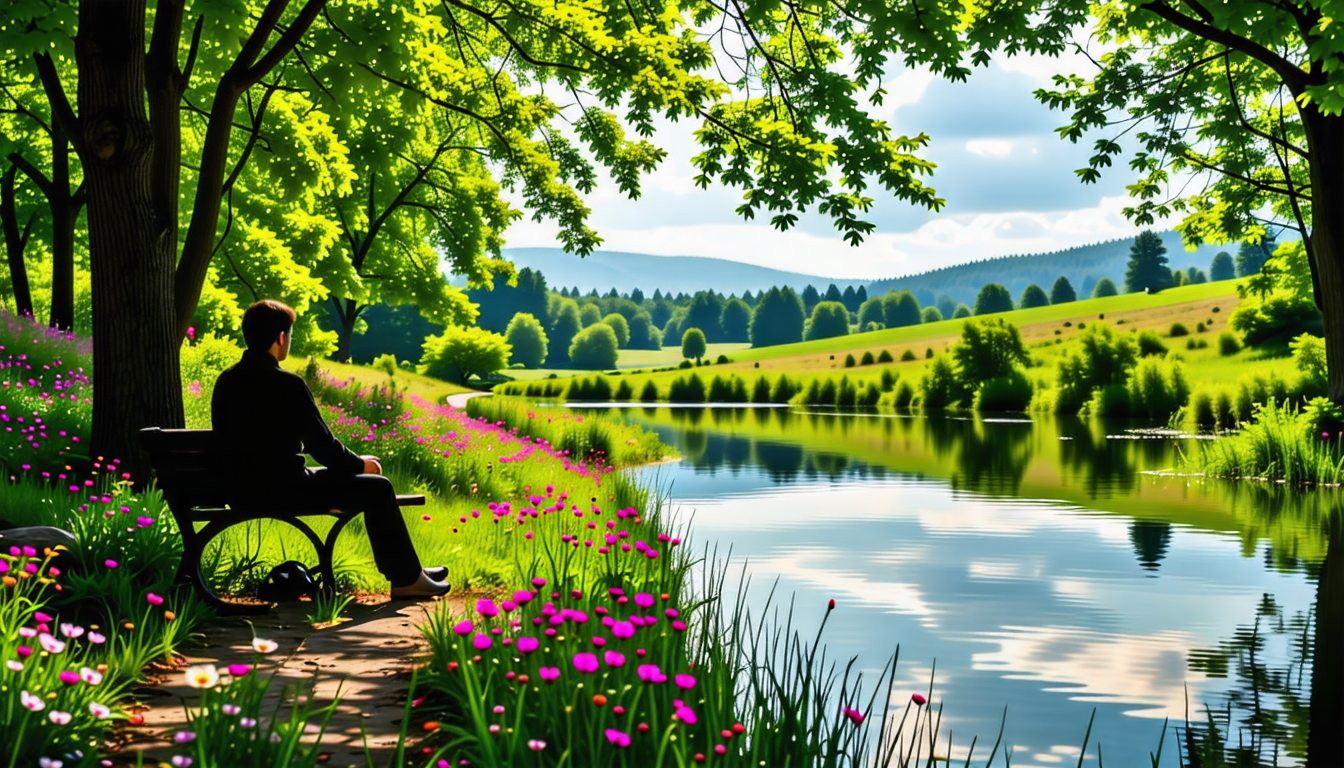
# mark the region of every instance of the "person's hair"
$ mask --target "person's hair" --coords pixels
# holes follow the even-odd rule
[[[263,299],[251,305],[245,310],[242,321],[242,331],[248,350],[268,350],[281,332],[290,332],[296,319],[296,312],[284,303],[271,299]]]

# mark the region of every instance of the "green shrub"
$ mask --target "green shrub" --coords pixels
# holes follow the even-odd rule
[[[1166,419],[1186,405],[1190,395],[1190,387],[1181,364],[1178,360],[1158,360],[1154,358],[1146,358],[1140,362],[1131,376],[1127,386],[1130,402],[1129,407],[1131,416],[1145,416],[1157,419]]]
[[[612,399],[612,387],[606,377],[597,376],[591,379],[583,378],[577,378],[573,380],[565,394],[566,400],[603,401],[608,401]]]
[[[981,412],[1004,411],[1025,411],[1032,400],[1033,386],[1024,371],[1014,370],[1005,375],[992,378],[984,382],[974,398],[974,409]]]
[[[838,389],[836,382],[829,377],[824,379],[819,388],[816,400],[810,404],[821,405],[834,405],[837,403]]]
[[[1229,331],[1225,331],[1219,334],[1218,341],[1218,347],[1220,355],[1225,356],[1231,356],[1237,354],[1242,348],[1241,342],[1235,334]]]
[[[860,360],[860,364],[865,366],[874,364],[875,359],[871,351],[865,351],[862,356]]]
[[[857,361],[852,353],[846,355],[844,362],[844,367],[849,368],[856,367]]]
[[[1209,476],[1241,478],[1264,478],[1284,481],[1289,484],[1338,483],[1344,480],[1344,459],[1341,455],[1339,431],[1317,430],[1318,419],[1337,419],[1341,415],[1332,404],[1311,402],[1321,407],[1311,415],[1287,403],[1269,402],[1256,406],[1252,419],[1243,425],[1238,434],[1205,444],[1191,462]]]
[[[574,337],[568,351],[571,365],[577,368],[602,370],[614,368],[617,362],[619,345],[617,336],[611,325],[599,322],[586,327]]]
[[[1135,336],[1135,341],[1137,344],[1138,352],[1141,357],[1156,356],[1165,356],[1169,349],[1156,332],[1149,330],[1144,330],[1139,332]]]
[[[639,400],[642,402],[656,402],[661,398],[656,384],[652,380],[646,381],[640,393]]]
[[[877,361],[880,363],[888,363],[893,362],[893,357],[889,351],[884,349],[879,355]]]
[[[844,376],[837,387],[835,403],[836,407],[851,408],[856,405],[858,397],[858,392],[856,387],[850,380],[848,376]]]
[[[931,348],[926,348],[925,355],[925,359],[932,359],[935,355],[935,351]]]
[[[630,401],[633,397],[634,393],[631,384],[626,380],[622,380],[617,387],[613,395],[613,400],[621,402]]]
[[[891,391],[899,375],[889,368],[883,368],[880,375],[881,389],[884,392]]]
[[[1198,322],[1196,326],[1196,333],[1206,333],[1207,329],[1206,325],[1202,322]]]
[[[549,347],[549,340],[540,320],[530,313],[518,312],[512,318],[505,329],[505,337],[511,348],[510,363],[520,364],[527,368],[539,368],[547,358]]]
[[[1254,416],[1257,406],[1271,402],[1282,402],[1287,400],[1289,393],[1288,385],[1275,374],[1252,373],[1242,377],[1238,382],[1233,400],[1237,421],[1242,422],[1251,420]]]
[[[733,375],[732,379],[731,402],[738,403],[748,403],[750,399],[747,389],[745,379]]]
[[[732,376],[723,377],[716,375],[711,381],[707,396],[708,402],[733,403],[739,403],[748,402],[748,397],[744,381],[740,377]]]
[[[1092,416],[1114,418],[1123,418],[1131,415],[1128,389],[1122,384],[1108,384],[1095,390],[1086,407],[1087,413]]]
[[[1174,322],[1170,327],[1169,332],[1169,336],[1174,338],[1177,337],[1181,337],[1189,335],[1189,331],[1185,325],[1179,322]]]
[[[704,383],[697,374],[692,373],[687,377],[679,377],[673,380],[669,386],[668,398],[669,402],[686,403],[701,403],[706,402],[706,391]]]
[[[941,356],[936,358],[924,375],[920,384],[920,397],[923,407],[927,409],[941,409],[957,405],[965,395],[953,364],[947,356]]]
[[[374,358],[371,364],[372,368],[386,373],[390,377],[394,377],[399,369],[395,355],[391,354],[383,354]]]
[[[776,381],[771,391],[770,402],[778,404],[783,404],[791,401],[801,388],[799,384],[782,373]]]
[[[893,402],[896,407],[901,408],[909,408],[916,394],[915,389],[908,380],[903,380],[895,387]]]
[[[1187,340],[1186,345],[1186,350],[1191,350],[1204,349],[1208,347],[1208,342],[1204,339],[1196,339],[1192,338]]]
[[[915,361],[917,357],[913,350],[907,349],[902,354],[900,358],[902,362],[906,362]]]
[[[753,385],[750,402],[755,403],[767,403],[771,402],[771,388],[768,379],[764,376],[758,376]]]
[[[716,357],[715,364],[721,365],[730,363],[731,361],[726,355],[721,354]]]
[[[882,396],[882,390],[870,382],[861,389],[856,404],[865,407],[872,407],[878,405]]]

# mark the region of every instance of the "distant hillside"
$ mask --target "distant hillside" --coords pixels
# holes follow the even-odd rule
[[[943,268],[923,273],[873,282],[868,287],[869,295],[881,295],[890,290],[912,290],[924,305],[930,296],[950,295],[954,301],[972,305],[980,288],[986,283],[995,282],[1005,285],[1016,299],[1027,285],[1034,283],[1049,291],[1054,281],[1062,274],[1068,278],[1081,298],[1103,277],[1110,277],[1123,291],[1123,279],[1133,238],[1128,238],[1067,249],[1052,253],[998,257]],[[1183,270],[1193,265],[1207,273],[1213,258],[1219,251],[1226,250],[1236,256],[1237,244],[1219,246],[1205,245],[1192,252],[1186,252],[1178,233],[1169,231],[1161,235],[1171,267]]]
[[[614,287],[622,294],[636,288],[651,296],[656,291],[691,294],[711,288],[725,295],[742,293],[749,290],[754,293],[775,286],[789,285],[799,290],[810,284],[822,291],[833,282],[842,290],[851,285],[857,288],[867,280],[843,280],[778,270],[722,259],[691,256],[662,256],[606,251],[599,251],[582,258],[555,248],[517,248],[504,250],[504,256],[520,268],[529,267],[545,275],[548,287],[554,289],[578,287],[583,294],[594,289],[603,294]]]

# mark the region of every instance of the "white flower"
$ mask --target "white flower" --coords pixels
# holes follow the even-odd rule
[[[40,768],[62,768],[63,764],[62,760],[46,757],[40,757],[38,764]]]
[[[6,660],[6,667],[10,670],[16,672],[22,671],[25,668],[22,662],[15,660]]]
[[[62,623],[59,627],[61,634],[68,638],[73,639],[79,638],[81,636],[85,633],[85,629],[83,627],[69,623]]]
[[[252,645],[254,651],[263,654],[268,654],[278,649],[278,643],[272,640],[258,638],[254,638]]]
[[[92,643],[97,644],[103,644],[106,640],[105,636],[96,632],[90,632],[87,639]]]
[[[54,724],[61,725],[67,724],[71,721],[72,717],[70,713],[54,710],[49,713],[49,718]]]
[[[31,694],[26,691],[21,691],[21,701],[22,705],[31,711],[37,712],[45,708],[45,704],[40,697]]]
[[[190,687],[200,689],[214,688],[219,682],[219,673],[213,664],[199,665],[189,666],[185,672],[186,682]]]
[[[105,719],[111,715],[111,710],[106,706],[97,702],[91,702],[89,705],[89,711],[96,719]]]
[[[98,685],[103,679],[103,675],[97,671],[88,667],[82,667],[79,674],[82,681],[90,685]]]
[[[62,652],[66,646],[65,642],[57,639],[48,633],[41,633],[39,636],[39,641],[44,650],[52,654],[57,654]]]

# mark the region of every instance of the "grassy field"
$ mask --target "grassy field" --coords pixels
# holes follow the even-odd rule
[[[450,395],[474,390],[427,376],[399,369],[392,381],[409,396],[419,397],[431,403],[442,403],[445,398]],[[366,385],[380,385],[388,382],[388,375],[382,371],[366,366],[340,363],[325,359],[320,361],[320,366],[337,380],[355,379],[358,383]],[[285,360],[281,366],[287,370],[298,373],[307,365],[308,357],[297,357]]]
[[[1257,373],[1287,375],[1293,366],[1287,357],[1272,357],[1252,349],[1225,357],[1219,353],[1217,339],[1240,300],[1234,280],[1171,289],[1154,295],[1130,294],[993,315],[1019,326],[1032,357],[1031,379],[1052,386],[1057,358],[1087,325],[1103,323],[1121,332],[1148,330],[1156,332],[1171,351],[1180,354],[1192,384],[1234,382],[1253,368]],[[929,351],[943,353],[959,336],[965,319],[939,322],[758,349],[743,348],[729,355],[732,363],[696,368],[702,379],[736,374],[751,382],[762,374],[774,379],[781,373],[802,381],[844,373],[857,382],[876,382],[885,368],[904,380],[917,382],[927,365]],[[653,380],[663,392],[672,379],[686,375],[684,371],[648,373],[624,371],[619,376],[638,393],[646,380]],[[886,350],[896,362],[845,368],[845,357],[852,354],[858,360],[868,351],[876,358]],[[1172,324],[1180,322],[1190,331],[1187,337],[1169,337]],[[591,376],[593,372],[561,371],[559,377]],[[1189,340],[1208,343],[1203,349],[1186,349]],[[1200,322],[1207,328],[1203,333],[1196,332]],[[907,351],[915,359],[901,361]]]
[[[620,350],[618,354],[617,370],[633,370],[674,366],[680,364],[683,359],[680,346],[669,346],[659,350]],[[567,378],[577,375],[583,375],[592,372],[569,369],[514,369],[502,372],[516,380],[527,381],[545,379],[554,374],[559,378]],[[722,354],[735,360],[743,352],[750,349],[750,343],[723,343],[721,344],[707,344],[707,351],[704,359],[712,361]]]

